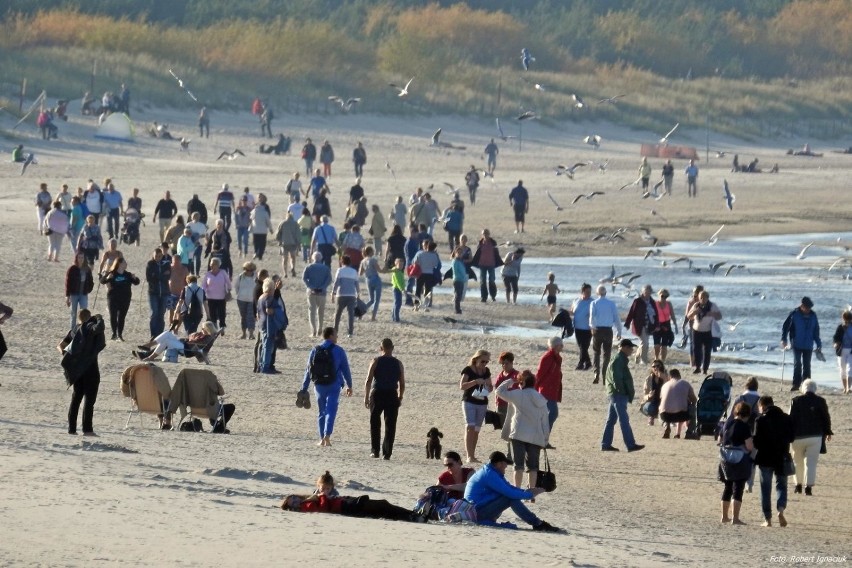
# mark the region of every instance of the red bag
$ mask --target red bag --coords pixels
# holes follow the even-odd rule
[[[409,277],[415,278],[419,277],[422,273],[420,266],[417,264],[412,264],[407,267],[406,272]]]

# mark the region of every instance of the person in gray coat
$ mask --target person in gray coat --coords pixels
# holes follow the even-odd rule
[[[550,430],[548,417],[547,400],[535,388],[535,376],[527,369],[520,374],[522,389],[510,390],[511,381],[504,381],[496,389],[496,395],[509,403],[507,414],[502,431],[502,438],[510,442],[514,459],[514,483],[516,487],[521,487],[525,465],[530,489],[536,487],[540,451],[548,445]]]
[[[294,277],[296,276],[295,268],[297,255],[301,249],[301,230],[297,222],[294,218],[292,212],[288,212],[286,219],[279,224],[275,237],[280,247],[282,258],[282,269],[285,277],[289,274]]]

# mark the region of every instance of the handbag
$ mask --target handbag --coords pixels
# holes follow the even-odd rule
[[[783,464],[783,472],[785,476],[791,476],[795,475],[796,471],[795,464],[791,456],[788,452],[784,457]]]
[[[552,472],[549,463],[549,458],[548,460],[546,449],[543,449],[545,461],[545,471],[540,470],[537,472],[536,487],[544,489],[545,492],[551,492],[555,490],[557,485],[555,473]]]
[[[414,278],[421,276],[422,272],[420,265],[416,264],[410,264],[406,270],[407,276]]]
[[[277,349],[285,350],[288,349],[287,341],[285,333],[282,329],[276,335],[275,341],[275,345]]]
[[[658,415],[658,403],[651,401],[645,401],[640,407],[640,411],[643,415],[656,418]]]
[[[724,446],[720,446],[720,459],[729,464],[737,464],[741,462],[748,453],[742,447]]]

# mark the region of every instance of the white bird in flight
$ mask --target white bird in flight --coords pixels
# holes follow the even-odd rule
[[[659,144],[667,144],[668,142],[669,137],[676,131],[679,126],[679,123],[676,123],[674,127],[659,140]]]
[[[626,95],[622,94],[620,94],[612,97],[600,99],[597,104],[607,103],[615,105],[618,99],[623,97]]]
[[[594,134],[596,135],[589,135],[584,138],[583,141],[585,144],[590,145],[597,149],[599,148],[601,140],[602,140],[601,136]]]
[[[396,178],[395,173],[390,164],[386,159],[385,167],[387,171],[391,174],[394,180],[396,182]]]
[[[505,134],[502,128],[499,118],[496,118],[496,126],[499,133],[499,138],[500,138],[504,141],[506,141],[513,138],[517,138],[514,136],[505,135]]]
[[[802,260],[806,258],[806,254],[810,247],[813,246],[814,242],[809,243],[803,247],[796,257],[797,260]]]
[[[708,240],[701,244],[705,244],[709,246],[715,245],[718,239],[718,237],[722,230],[723,230],[725,226],[724,224],[720,226],[720,228],[709,237]]]
[[[581,96],[580,96],[576,94],[572,94],[571,97],[573,101],[573,106],[576,108],[580,109],[584,107],[585,103]]]
[[[245,155],[240,149],[236,149],[230,153],[226,151],[222,152],[217,159],[217,161],[222,159],[224,156],[227,160],[231,161],[236,159],[240,156],[245,157]]]
[[[729,186],[726,178],[723,182],[723,189],[725,202],[728,209],[732,210],[735,199],[735,195],[730,192]]]
[[[546,194],[550,200],[555,206],[557,211],[562,211],[563,209],[553,197],[548,190],[546,190]]]
[[[398,97],[403,97],[409,94],[408,89],[415,77],[412,77],[402,88],[397,85],[393,83],[389,83],[389,87],[390,86],[398,90]]]
[[[537,114],[533,111],[523,111],[517,118],[517,120],[521,121],[530,119],[534,119],[538,118]]]
[[[167,70],[178,83],[179,87],[181,87],[193,101],[197,102],[196,96],[187,88],[182,80],[174,73],[172,69]]]
[[[564,175],[573,180],[576,169],[580,167],[586,166],[587,164],[583,162],[579,162],[574,164],[573,166],[567,167],[563,165],[556,165],[556,176]]]
[[[598,195],[603,195],[606,193],[599,191],[594,191],[588,194],[579,194],[572,200],[571,204],[574,205],[579,201],[584,198],[590,200]]]
[[[521,57],[520,57],[522,65],[526,72],[529,68],[529,64],[535,61],[535,58],[532,56],[527,48],[522,48],[521,53]]]
[[[348,112],[357,103],[361,102],[361,98],[351,98],[345,99],[336,95],[328,96],[328,100],[338,103],[340,105],[341,109]]]

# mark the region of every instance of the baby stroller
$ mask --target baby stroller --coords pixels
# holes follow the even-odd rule
[[[122,224],[120,233],[121,241],[126,244],[135,244],[139,247],[140,241],[140,225],[142,221],[143,214],[134,208],[129,208],[125,210],[123,226]]]
[[[732,385],[732,377],[724,371],[717,371],[705,378],[699,390],[696,415],[698,434],[713,434],[717,436],[719,423],[726,414],[730,401]]]

